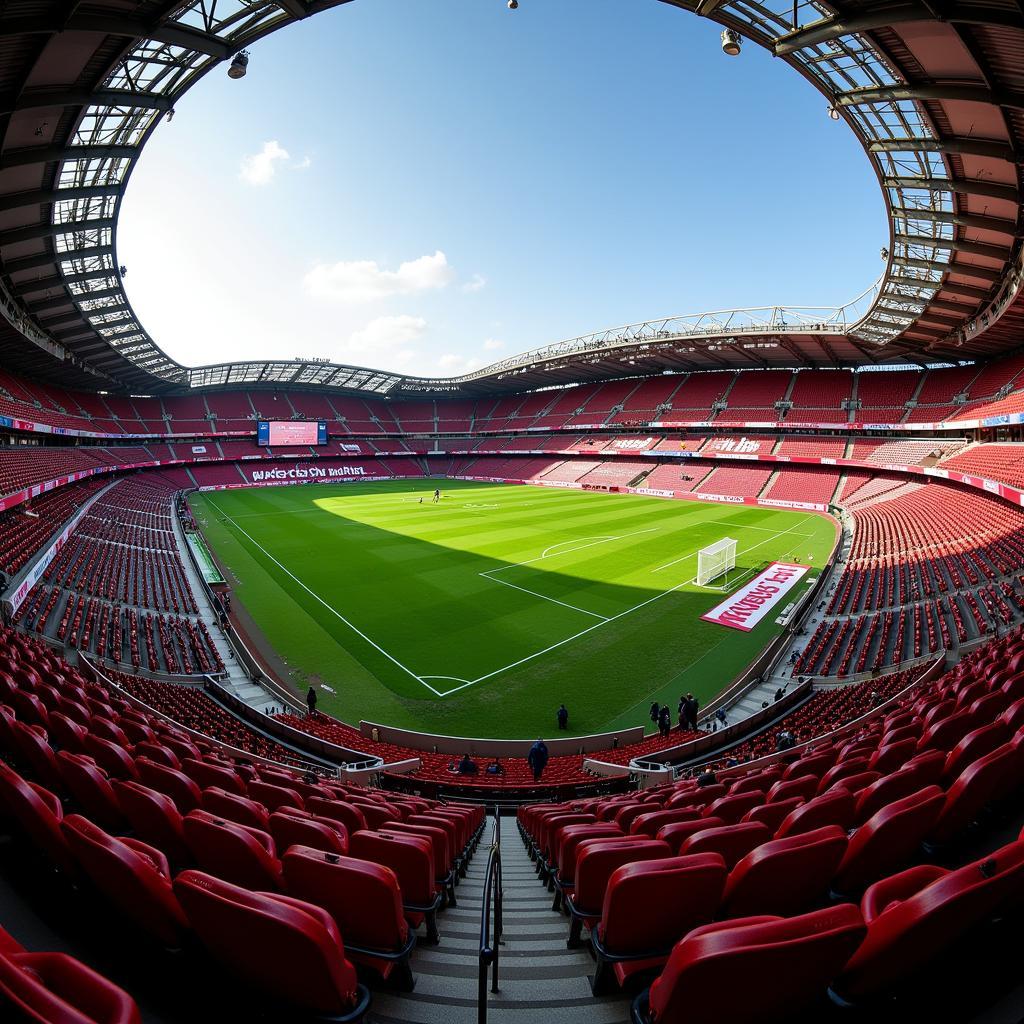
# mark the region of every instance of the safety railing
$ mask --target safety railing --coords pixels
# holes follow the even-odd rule
[[[481,910],[478,986],[478,1024],[487,1024],[487,975],[491,972],[490,992],[498,993],[499,950],[502,939],[502,916],[503,894],[501,862],[501,845],[500,808],[495,805],[493,838],[488,857]]]

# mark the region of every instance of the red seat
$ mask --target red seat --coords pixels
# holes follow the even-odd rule
[[[723,784],[718,783],[711,785],[685,790],[678,792],[668,799],[665,804],[665,809],[673,809],[687,807],[702,807],[727,794],[727,787]]]
[[[674,855],[679,853],[681,847],[691,836],[704,831],[724,825],[721,819],[712,818],[700,818],[684,821],[671,822],[661,827],[658,831],[655,838],[668,843]]]
[[[1011,733],[1015,732],[1024,727],[1024,697],[1021,697],[1004,710],[999,720],[1004,724]]]
[[[609,878],[599,924],[590,933],[597,960],[597,970],[593,984],[594,993],[600,992],[610,965],[620,986],[633,974],[664,964],[673,945],[692,928],[712,920],[721,896],[726,877],[726,867],[720,855],[710,853],[628,863],[615,869]]]
[[[822,775],[816,793],[821,794],[825,792],[831,787],[849,776],[855,775],[868,770],[868,757],[854,757],[849,759],[844,758]]]
[[[1024,758],[1021,750],[1011,743],[1007,743],[980,758],[965,768],[946,793],[943,806],[934,827],[928,835],[929,843],[941,845],[951,842],[977,819],[986,806],[1001,799],[1024,779]]]
[[[826,826],[839,826],[844,832],[852,826],[855,816],[855,801],[852,795],[841,788],[837,788],[810,800],[794,810],[782,821],[774,834],[777,839],[798,835],[820,829]],[[768,914],[776,911],[763,911]],[[747,916],[745,912],[739,916]]]
[[[850,775],[835,783],[826,792],[842,788],[856,797],[860,792],[880,779],[880,774],[874,770]]]
[[[824,754],[813,754],[803,757],[792,763],[785,769],[782,778],[786,780],[812,775],[818,779],[834,765],[836,759],[834,752]]]
[[[305,805],[302,796],[294,789],[257,780],[248,783],[248,794],[251,798],[260,802],[272,813],[282,807],[287,806],[303,809]]]
[[[283,852],[296,845],[331,853],[344,854],[348,853],[348,833],[344,826],[339,822],[312,816],[304,817],[280,812],[276,812],[269,817],[268,827],[277,850]]]
[[[735,864],[753,849],[771,838],[771,833],[766,825],[756,822],[748,822],[739,824],[714,827],[694,834],[682,843],[679,850],[679,854],[692,854],[710,852],[718,853],[722,856],[728,869],[732,869]]]
[[[55,867],[71,876],[77,875],[77,865],[69,849],[61,827],[63,813],[60,801],[54,794],[34,783],[27,782],[0,759],[0,804],[18,826],[20,830],[47,859]]]
[[[407,918],[414,928],[425,921],[427,929],[427,941],[435,944],[439,939],[436,927],[436,911],[441,901],[442,893],[437,884],[433,859],[433,847],[431,841],[425,837],[362,830],[349,835],[349,856],[389,867],[397,877]]]
[[[1005,725],[997,719],[966,734],[960,742],[949,753],[942,771],[942,777],[946,784],[952,783],[968,765],[991,752],[1009,740],[1010,735]]]
[[[413,981],[408,962],[415,940],[404,915],[398,879],[390,868],[365,860],[321,851],[302,846],[292,846],[282,859],[286,889],[290,895],[322,907],[330,914],[346,939],[348,954],[357,962],[375,968],[386,980],[398,967],[402,988],[411,989]]]
[[[833,887],[838,893],[859,894],[869,885],[884,875],[900,868],[917,850],[935,823],[942,808],[945,796],[939,786],[929,786],[882,808],[853,834],[846,853],[835,877]]]
[[[902,741],[888,744],[879,748],[869,760],[868,770],[876,771],[881,775],[885,775],[901,768],[918,750],[918,744],[912,737]]]
[[[135,757],[145,757],[152,761],[180,771],[180,760],[173,750],[157,742],[143,741],[136,744],[134,750]]]
[[[127,824],[116,795],[109,781],[93,759],[83,754],[73,754],[61,750],[57,755],[57,762],[66,790],[73,798],[76,804],[93,820],[102,826],[118,831],[123,830]]]
[[[163,793],[171,798],[182,815],[186,814],[201,805],[202,796],[201,791],[194,781],[180,771],[142,757],[137,757],[135,762],[140,782],[147,787]]]
[[[349,1020],[361,1020],[368,1003],[368,995],[357,983],[355,970],[346,958],[342,937],[330,915],[319,907],[285,896],[251,891],[196,871],[185,871],[176,877],[173,888],[192,926],[207,949],[255,992],[280,1001],[288,1009],[278,1015],[285,1020],[297,1009]]]
[[[256,801],[216,787],[209,787],[202,792],[202,808],[212,814],[240,824],[267,831],[270,816],[264,806]]]
[[[310,798],[307,809],[316,815],[338,821],[344,825],[350,835],[360,830],[367,828],[367,823],[362,811],[353,805],[345,801],[317,798]]]
[[[755,807],[765,804],[765,795],[759,792],[754,791],[746,793],[731,794],[721,797],[705,807],[702,813],[705,817],[716,817],[729,824],[739,822],[746,813]]]
[[[556,880],[560,885],[574,885],[577,854],[579,846],[587,840],[602,838],[621,838],[625,835],[622,830],[616,823],[610,821],[579,824],[568,826],[561,830],[558,846],[555,854]],[[633,825],[641,819],[635,819]]]
[[[247,788],[245,782],[231,769],[226,766],[192,758],[186,758],[181,761],[181,771],[193,780],[202,789],[214,787],[227,792],[242,796],[246,796]],[[253,799],[260,799],[253,793]]]
[[[666,841],[624,837],[620,839],[600,839],[584,842],[578,852],[573,893],[567,897],[566,903],[572,917],[569,941],[570,948],[578,944],[583,924],[592,927],[600,917],[609,878],[616,868],[635,861],[662,859],[671,855],[671,848]]]
[[[63,749],[75,753],[86,752],[85,742],[89,734],[86,727],[77,722],[58,711],[51,714],[48,732],[49,739],[58,750]]]
[[[696,808],[679,808],[664,810],[660,809],[647,812],[636,817],[630,825],[630,834],[645,835],[652,838],[656,836],[662,826],[670,823],[696,820],[701,817],[702,812]]]
[[[203,810],[194,810],[183,818],[183,829],[186,842],[200,868],[219,878],[256,890],[279,890],[281,885],[281,867],[277,857],[272,837],[266,832],[225,820]]]
[[[757,822],[766,825],[771,833],[774,834],[783,821],[795,810],[804,804],[803,798],[796,796],[788,799],[754,807],[745,814],[741,820],[743,822]]]
[[[89,733],[84,740],[84,748],[80,752],[86,754],[91,757],[109,778],[136,779],[138,775],[134,762],[134,758],[125,749],[114,742]]]
[[[744,857],[730,872],[722,902],[722,917],[745,917],[760,914],[790,916],[804,912],[825,901],[828,895],[830,883],[846,851],[848,843],[845,831],[838,825],[832,824],[813,831],[803,832],[763,843]]]
[[[804,776],[796,779],[781,780],[773,785],[767,794],[767,803],[777,802],[797,796],[805,800],[809,800],[815,795],[820,780],[814,776]]]
[[[11,736],[16,762],[23,767],[42,785],[56,789],[62,789],[62,780],[54,753],[41,726],[30,726],[19,720],[10,721]]]
[[[842,905],[787,919],[760,917],[712,924],[694,930],[675,947],[661,976],[652,984],[646,999],[639,1002],[638,1019],[648,1024],[737,1024],[749,1021],[785,1021],[823,997],[828,985],[861,943],[866,930],[858,907]]]
[[[940,752],[932,752],[938,756],[922,761],[909,764],[904,768],[883,776],[860,791],[856,799],[855,817],[851,824],[861,824],[870,818],[884,806],[918,791],[925,786],[937,783],[942,770],[943,761]]]
[[[927,865],[915,867],[874,884],[863,896],[862,907],[868,926],[868,936],[834,983],[834,990],[843,1000],[860,1002],[912,983],[918,972],[1000,906],[1005,906],[1024,895],[1024,843],[1017,841],[986,857],[953,871]]]
[[[119,839],[112,837],[90,821],[78,815],[70,815],[63,821],[63,829],[69,846],[82,868],[105,898],[152,937],[166,947],[178,947],[188,927],[185,917],[172,890],[170,869],[166,857],[159,851],[136,839]]]
[[[124,991],[80,962],[62,953],[30,953],[18,950],[10,950],[0,954],[0,1002],[13,1009],[14,1019],[47,1024],[140,1024],[141,1018],[134,1000]]]
[[[172,866],[179,868],[192,862],[192,856],[185,841],[181,815],[172,799],[163,793],[133,781],[114,780],[111,784],[118,799],[119,806],[129,822],[135,836],[146,843],[159,849],[166,855]]]

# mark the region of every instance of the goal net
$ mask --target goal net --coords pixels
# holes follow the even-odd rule
[[[707,547],[700,549],[698,553],[698,564],[696,581],[699,586],[703,586],[736,567],[736,555],[737,541],[728,537],[723,539]]]

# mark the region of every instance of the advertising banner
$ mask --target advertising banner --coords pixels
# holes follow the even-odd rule
[[[786,595],[809,571],[809,566],[792,563],[775,562],[733,594],[729,598],[701,617],[701,619],[746,632],[751,630],[771,613],[772,609],[778,605]]]

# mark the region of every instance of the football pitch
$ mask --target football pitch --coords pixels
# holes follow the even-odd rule
[[[775,619],[818,575],[812,571],[780,606],[748,633],[699,618],[773,560],[824,565],[835,541],[835,526],[827,518],[805,512],[550,488],[425,479],[366,484],[288,486],[193,494],[192,508],[240,603],[301,693],[311,683],[318,687],[319,708],[352,723],[365,719],[424,731],[483,737],[519,737],[553,733],[558,703],[566,702],[572,733],[581,734],[645,724],[652,700],[675,705],[681,692],[692,691],[704,703],[740,673],[781,629]],[[708,588],[696,587],[697,550],[725,537],[737,539],[737,569]]]

